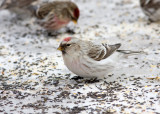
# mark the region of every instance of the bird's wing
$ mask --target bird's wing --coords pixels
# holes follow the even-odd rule
[[[36,16],[41,19],[44,19],[46,16],[47,15],[49,14],[52,9],[53,11],[54,4],[50,3],[45,3],[39,7],[36,12]]]
[[[108,57],[114,53],[121,45],[119,42],[118,44],[112,45],[103,44],[101,45],[92,45],[91,48],[88,53],[88,56],[93,59],[97,61],[103,60],[104,59]]]

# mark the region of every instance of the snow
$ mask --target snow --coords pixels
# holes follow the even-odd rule
[[[47,36],[46,31],[34,22],[35,18],[27,18],[23,20],[16,20],[16,15],[6,10],[1,10],[0,13],[0,66],[0,112],[3,113],[70,113],[105,113],[109,112],[114,113],[160,113],[160,84],[158,78],[160,75],[160,36],[159,23],[149,23],[139,6],[139,0],[94,0],[90,1],[84,0],[73,0],[80,7],[81,15],[77,25],[71,23],[67,26],[75,30],[75,34],[70,34],[65,32],[65,28],[56,36]],[[126,55],[121,54],[116,69],[104,79],[99,82],[93,83],[85,83],[85,79],[79,81],[71,80],[72,77],[77,75],[70,72],[64,65],[61,54],[58,50],[56,50],[61,40],[69,36],[73,36],[85,40],[91,40],[97,42],[106,42],[109,44],[121,43],[122,45],[120,49],[124,49],[138,51],[144,51],[145,53]],[[157,78],[152,80],[148,78]]]

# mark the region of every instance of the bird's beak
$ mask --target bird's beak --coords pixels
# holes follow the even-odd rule
[[[77,24],[77,20],[72,20],[74,24]]]
[[[62,51],[64,50],[60,45],[57,49],[57,50]]]

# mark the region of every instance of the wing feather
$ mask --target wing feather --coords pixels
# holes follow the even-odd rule
[[[36,12],[36,16],[41,19],[42,19],[47,15],[53,10],[54,4],[50,3],[45,3],[39,7]]]
[[[105,59],[114,53],[121,45],[120,42],[119,44],[111,45],[104,44],[100,45],[92,45],[91,49],[89,51],[88,56],[93,59],[97,61],[99,61]]]

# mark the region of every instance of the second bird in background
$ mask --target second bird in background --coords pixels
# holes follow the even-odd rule
[[[18,17],[20,17],[24,19],[21,14],[22,14],[26,16],[28,15],[25,13],[29,12],[35,15],[37,19],[37,22],[43,27],[48,30],[53,31],[58,30],[64,27],[71,21],[72,21],[75,23],[77,23],[78,19],[79,19],[80,13],[78,6],[74,3],[70,1],[60,1],[46,2],[40,3],[39,0],[3,0],[0,4],[0,9],[7,9],[12,12],[16,13]]]
[[[44,3],[39,6],[40,7],[35,7],[33,6],[35,16],[39,19],[40,25],[44,27],[45,29],[50,30],[58,30],[63,27],[64,27],[71,21],[75,22],[73,23],[77,23],[77,22],[79,18],[80,12],[78,6],[74,3],[70,1],[53,1],[55,2]]]
[[[31,5],[33,3],[39,0],[1,0],[0,3],[0,9],[3,10],[1,9],[6,9],[10,11],[11,13],[15,13],[16,15],[16,19],[24,19],[29,17],[29,15],[33,15],[32,14],[29,9],[29,8]]]
[[[150,21],[153,22],[160,21],[160,0],[140,0],[140,5],[145,15],[147,15]]]

